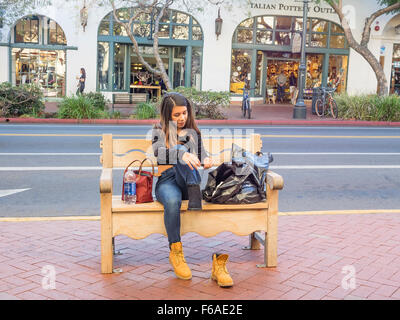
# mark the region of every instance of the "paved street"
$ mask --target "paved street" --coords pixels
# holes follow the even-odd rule
[[[254,131],[262,135],[263,151],[272,152],[275,158],[271,168],[283,176],[286,183],[279,200],[278,264],[276,268],[258,269],[255,264],[262,262],[263,252],[242,250],[248,239],[225,232],[211,238],[205,238],[193,233],[182,236],[186,258],[194,276],[191,281],[183,281],[176,278],[168,261],[168,250],[166,237],[155,234],[141,240],[133,240],[125,236],[116,236],[116,249],[123,254],[114,256],[115,273],[106,276],[100,273],[99,177],[101,168],[99,162],[101,133],[110,133],[124,137],[143,137],[150,127],[71,125],[0,125],[0,217],[53,217],[48,220],[16,222],[4,220],[0,222],[0,299],[59,299],[76,299],[218,300],[377,299],[400,299],[399,207],[400,173],[400,129],[390,128],[286,127],[254,127]],[[235,286],[224,290],[210,279],[212,252],[229,253],[228,269],[234,280]],[[359,214],[309,215],[310,211],[337,210],[354,210]],[[114,191],[119,192],[122,170],[115,170]],[[93,216],[93,221],[80,221],[66,216]],[[245,133],[249,127],[236,127]],[[53,278],[46,278],[51,270]],[[53,221],[59,217],[66,221]]]
[[[239,126],[234,128],[245,134],[249,129],[262,135],[263,151],[272,153],[275,160],[272,164],[271,169],[282,175],[286,184],[280,195],[280,211],[285,212],[299,211],[400,209],[400,128],[284,127],[255,127]],[[99,216],[99,180],[101,168],[99,160],[100,152],[99,143],[102,133],[112,133],[121,137],[144,138],[151,126],[49,125],[45,124],[35,125],[0,124],[0,217],[58,216]],[[114,193],[121,192],[122,170],[114,170]],[[232,127],[200,127],[205,132],[212,129],[230,133]],[[207,179],[207,172],[203,172],[203,187]]]

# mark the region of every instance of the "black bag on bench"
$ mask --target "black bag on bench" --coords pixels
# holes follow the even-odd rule
[[[223,163],[216,169],[209,173],[206,187],[203,193],[204,201],[221,204],[249,204],[264,201],[266,201],[266,187],[265,180],[269,165],[269,163],[273,161],[273,157],[269,153],[265,155],[260,152],[254,155],[235,145],[232,146],[232,164]]]

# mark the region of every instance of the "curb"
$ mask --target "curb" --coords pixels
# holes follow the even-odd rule
[[[197,120],[196,122],[201,125],[263,125],[267,126],[274,125],[287,125],[310,126],[356,126],[367,127],[371,126],[400,127],[400,122],[368,121],[346,120]],[[30,123],[59,124],[110,124],[133,125],[149,125],[158,123],[160,120],[140,120],[118,119],[56,119],[18,118],[0,118],[0,123]]]

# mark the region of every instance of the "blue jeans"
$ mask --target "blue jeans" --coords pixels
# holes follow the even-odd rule
[[[168,237],[169,244],[177,242],[181,242],[180,231],[181,222],[180,221],[180,211],[182,200],[188,200],[188,190],[187,186],[196,184],[200,185],[201,179],[199,172],[195,169],[191,170],[188,165],[182,163],[178,160],[175,166],[163,172],[157,181],[155,189],[155,194],[158,201],[164,205],[164,222]]]

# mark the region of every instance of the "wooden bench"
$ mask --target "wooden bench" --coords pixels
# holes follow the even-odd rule
[[[135,239],[142,239],[154,233],[166,234],[163,218],[164,207],[158,202],[139,204],[126,204],[121,201],[121,195],[113,195],[113,168],[124,168],[135,159],[141,160],[148,156],[156,163],[152,149],[151,141],[135,139],[113,139],[112,134],[104,134],[100,146],[102,150],[101,162],[103,167],[100,179],[101,225],[101,273],[113,273],[113,240],[115,236],[125,235]],[[195,232],[206,237],[211,237],[223,232],[229,231],[240,236],[249,235],[249,249],[260,249],[260,244],[264,245],[264,263],[256,266],[263,267],[276,267],[277,263],[278,192],[283,188],[283,178],[277,174],[269,171],[267,175],[267,201],[253,204],[241,205],[231,205],[213,204],[203,201],[203,208],[201,212],[187,210],[188,201],[183,201],[181,208],[181,234]],[[230,161],[232,142],[254,153],[261,150],[263,144],[259,134],[249,136],[221,138],[217,137],[209,138],[203,137],[204,146],[211,156],[215,166],[226,161]],[[159,175],[169,167],[160,165],[155,176]],[[122,174],[120,184],[117,188],[122,189]],[[143,164],[149,168],[150,163]]]
[[[146,93],[113,93],[112,96],[112,109],[114,113],[114,104],[135,104],[148,101],[148,94]]]

